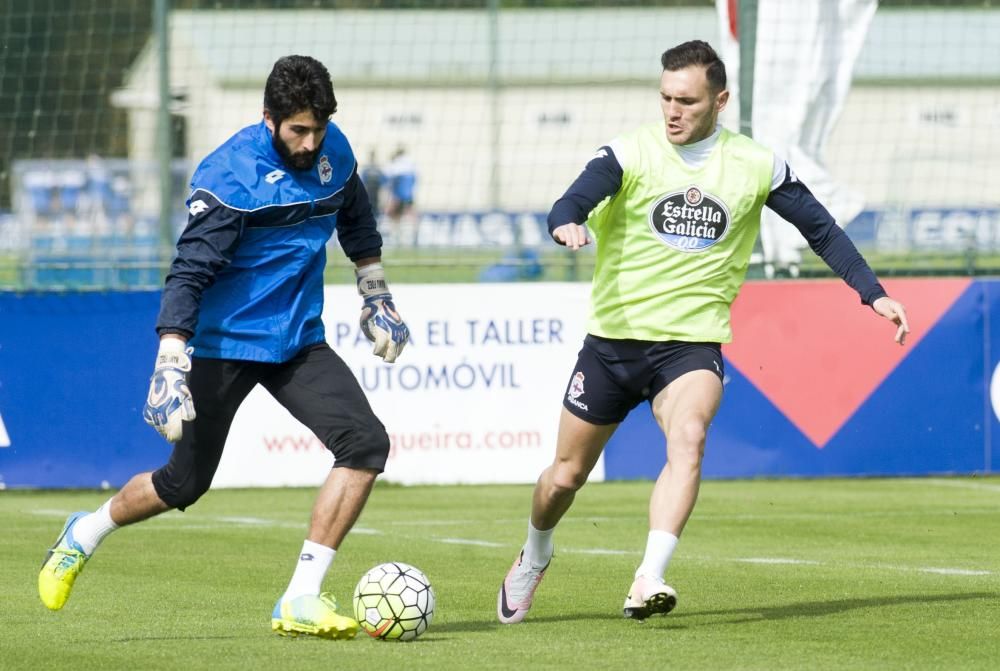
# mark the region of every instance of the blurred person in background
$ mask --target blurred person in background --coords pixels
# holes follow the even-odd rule
[[[94,513],[72,513],[43,563],[37,583],[42,602],[53,611],[63,608],[80,573],[103,539],[114,530],[173,509],[184,510],[208,491],[220,460],[233,417],[250,391],[259,383],[324,443],[336,459],[315,501],[308,533],[286,592],[275,602],[270,623],[279,634],[308,634],[332,639],[354,637],[359,623],[339,613],[332,595],[321,592],[322,582],[339,546],[357,519],[388,456],[389,438],[351,371],[326,342],[322,316],[326,244],[336,229],[341,247],[354,264],[358,290],[362,298],[361,327],[378,356],[391,364],[406,344],[410,333],[395,309],[380,260],[382,243],[349,141],[329,118],[338,109],[330,77],[322,63],[308,56],[287,56],[276,61],[264,88],[263,120],[238,132],[203,160],[193,177],[188,220],[164,286],[157,327],[160,343],[143,417],[174,446],[168,463],[156,471],[138,474]],[[243,546],[231,548],[234,554],[253,553]]]
[[[381,194],[385,180],[385,175],[379,165],[375,150],[371,150],[369,154],[368,161],[362,168],[360,172],[361,179],[369,198],[373,212],[377,217],[382,214],[381,199]]]
[[[385,169],[385,176],[389,193],[389,202],[387,208],[387,213],[394,222],[412,216],[415,205],[415,192],[417,180],[416,166],[404,147],[400,146],[394,153],[391,161]]]
[[[895,324],[895,340],[902,345],[909,330],[903,305],[889,297],[855,246],[780,156],[750,139],[722,128],[717,118],[728,102],[725,66],[708,43],[693,40],[663,52],[659,95],[663,119],[623,135],[599,149],[547,217],[552,238],[575,252],[591,242],[589,227],[597,247],[587,335],[564,396],[554,462],[541,473],[534,491],[526,541],[499,588],[496,614],[502,623],[522,622],[554,554],[553,532],[586,480],[616,428],[637,404],[647,401],[666,439],[667,462],[654,485],[649,505],[649,528],[643,560],[635,571],[623,605],[623,616],[640,620],[673,610],[678,593],[664,581],[664,574],[697,499],[707,432],[722,399],[724,372],[721,344],[731,340],[730,307],[744,280],[765,204],[796,226],[813,250],[880,316]]]

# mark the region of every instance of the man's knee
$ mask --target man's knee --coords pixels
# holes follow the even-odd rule
[[[380,473],[384,470],[390,451],[390,438],[382,425],[379,423],[362,431],[353,431],[330,448],[335,458],[335,466],[346,467],[360,469],[370,469]]]
[[[704,423],[697,419],[688,419],[676,423],[671,429],[667,438],[670,460],[676,464],[685,463],[695,466],[700,465],[704,454],[704,447],[707,433],[707,429]]]
[[[211,484],[211,478],[203,478],[193,473],[179,475],[167,466],[154,472],[152,476],[152,480],[157,496],[170,507],[183,510],[192,505],[207,492]]]
[[[557,462],[554,466],[552,481],[553,487],[564,492],[574,492],[579,490],[586,483],[589,473],[577,463],[567,461],[565,462]]]

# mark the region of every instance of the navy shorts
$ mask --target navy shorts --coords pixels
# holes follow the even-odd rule
[[[721,382],[724,376],[724,363],[719,343],[705,342],[614,340],[591,335],[587,335],[570,379],[563,404],[572,414],[592,424],[605,425],[621,422],[634,407],[644,400],[650,400],[681,375],[696,370],[707,370],[718,375]]]
[[[389,451],[389,439],[383,425],[374,413],[353,373],[337,354],[324,342],[306,347],[285,363],[271,363],[194,357],[188,382],[197,416],[193,422],[184,422],[182,438],[175,444],[168,463],[153,473],[152,480],[158,496],[171,507],[183,509],[208,489],[219,464],[233,418],[245,398],[257,384],[261,385],[298,420],[311,430],[335,457],[333,466],[383,471]]]

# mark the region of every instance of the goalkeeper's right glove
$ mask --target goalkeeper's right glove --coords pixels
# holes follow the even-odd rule
[[[192,348],[186,348],[183,341],[171,338],[164,338],[160,343],[156,363],[143,413],[144,421],[154,428],[168,441],[174,443],[181,439],[183,430],[182,421],[193,421],[196,416],[190,391],[187,384],[187,375],[191,369],[191,358]]]

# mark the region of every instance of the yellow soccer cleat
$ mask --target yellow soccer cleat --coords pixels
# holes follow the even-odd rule
[[[338,614],[336,600],[330,592],[319,595],[304,595],[288,600],[280,599],[273,610],[271,624],[273,630],[284,636],[296,636],[300,634],[307,634],[329,639],[353,639],[359,630],[359,624],[354,619]]]
[[[73,538],[72,528],[79,519],[89,513],[77,511],[68,517],[60,535],[48,552],[40,570],[38,578],[39,595],[44,605],[51,610],[58,610],[65,606],[77,577],[82,571],[89,556]]]

